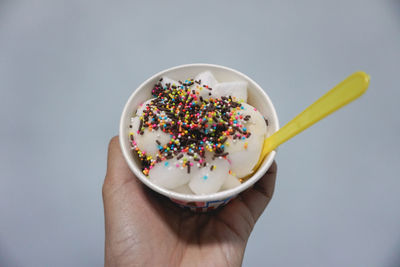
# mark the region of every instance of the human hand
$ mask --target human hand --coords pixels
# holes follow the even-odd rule
[[[250,234],[257,220],[271,199],[274,190],[277,168],[275,161],[268,172],[252,188],[247,190],[231,201],[227,206],[209,213],[195,213],[177,206],[168,199],[152,191],[141,183],[133,174],[126,163],[121,152],[118,137],[114,137],[109,144],[107,172],[103,187],[103,197],[105,217],[105,266],[240,266],[242,262],[245,248]]]

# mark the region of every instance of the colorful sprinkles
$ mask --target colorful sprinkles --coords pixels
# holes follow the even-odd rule
[[[212,96],[212,88],[201,84],[201,80],[197,81],[190,79],[174,84],[167,83],[163,87],[161,78],[152,90],[152,94],[155,98],[144,106],[138,129],[131,129],[142,136],[146,128],[150,131],[161,131],[169,134],[171,138],[169,142],[163,145],[159,140],[155,141],[159,150],[158,155],[154,158],[138,148],[132,134],[130,134],[131,145],[141,161],[144,175],[148,175],[150,169],[157,163],[165,161],[164,165],[169,166],[169,160],[175,157],[183,163],[174,166],[187,169],[188,174],[193,166],[204,167],[209,166],[205,158],[205,151],[213,153],[212,159],[229,156],[224,147],[229,146],[228,139],[234,142],[248,138],[252,135],[244,125],[250,119],[250,115],[243,115],[243,105],[232,96],[205,99],[199,95],[201,90],[208,90]],[[216,166],[210,165],[210,171],[214,170]],[[190,156],[194,163],[189,160],[184,154]],[[245,142],[244,146],[245,150],[249,143]],[[208,176],[204,176],[205,181]]]

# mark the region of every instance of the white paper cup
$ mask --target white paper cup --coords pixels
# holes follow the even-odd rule
[[[252,186],[255,183],[265,174],[271,165],[276,155],[276,151],[272,151],[264,160],[259,169],[254,173],[252,177],[240,185],[232,189],[207,195],[190,195],[178,193],[161,187],[150,181],[141,171],[141,164],[137,156],[131,149],[129,138],[129,131],[130,119],[135,113],[139,105],[148,99],[152,98],[151,91],[155,83],[157,83],[161,76],[166,76],[175,80],[183,80],[194,77],[199,73],[207,70],[211,71],[219,82],[240,81],[248,81],[248,103],[253,106],[268,120],[267,135],[270,135],[279,129],[279,124],[277,115],[274,106],[265,91],[255,82],[249,77],[238,71],[222,66],[210,64],[188,64],[178,66],[164,70],[154,75],[141,84],[132,94],[128,100],[123,110],[120,122],[119,140],[123,154],[130,168],[138,179],[153,190],[169,198],[182,207],[189,208],[194,211],[203,212],[215,209],[226,204],[240,193]]]

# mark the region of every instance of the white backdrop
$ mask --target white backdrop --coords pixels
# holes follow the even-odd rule
[[[1,0],[0,8],[0,266],[101,266],[103,262],[104,227],[101,194],[108,140],[117,133],[120,113],[129,95],[144,79],[165,68],[181,64],[201,62],[225,65],[243,71],[263,86],[274,102],[282,125],[287,122],[305,107],[353,71],[364,70],[371,75],[371,88],[362,98],[284,145],[279,149],[277,160],[279,168],[275,197],[256,226],[249,241],[243,266],[400,266],[400,209],[399,148],[400,125],[398,104],[400,97],[399,77],[400,63],[400,2],[371,0],[323,1],[80,1],[15,1]]]

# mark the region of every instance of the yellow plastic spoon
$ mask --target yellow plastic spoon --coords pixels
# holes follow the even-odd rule
[[[253,169],[253,172],[258,169],[265,157],[269,153],[280,145],[317,122],[354,100],[363,94],[368,87],[370,78],[365,72],[360,71],[354,73],[341,82],[298,115],[272,135],[265,139],[262,152],[259,160]],[[242,180],[246,180],[250,175],[242,179]]]

